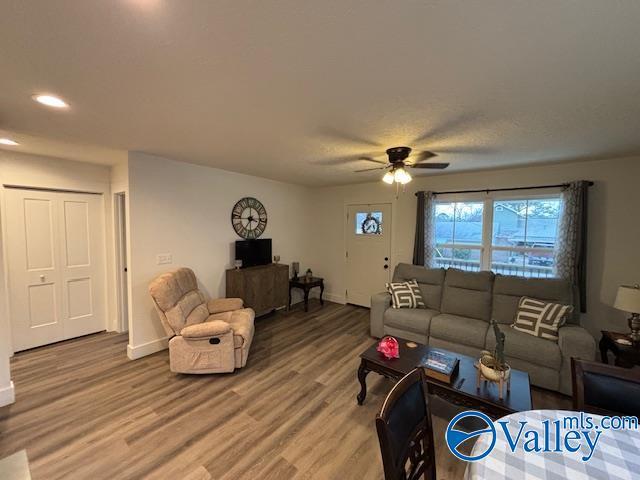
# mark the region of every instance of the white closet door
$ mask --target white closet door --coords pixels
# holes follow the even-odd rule
[[[65,339],[71,338],[100,331],[105,329],[105,296],[104,243],[102,197],[97,195],[83,194],[58,193],[59,201],[61,243],[62,313]]]
[[[9,279],[9,295],[13,344],[14,351],[18,351],[105,329],[104,270],[104,238],[102,198],[96,195],[13,189],[6,189],[6,224]]]

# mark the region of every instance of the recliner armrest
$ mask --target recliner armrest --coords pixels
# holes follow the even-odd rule
[[[384,334],[384,323],[383,319],[384,313],[391,305],[391,295],[387,292],[380,292],[382,293],[374,294],[371,298],[370,321],[370,332],[371,336],[378,338],[382,337]]]
[[[558,343],[562,356],[568,358],[577,358],[587,360],[594,360],[596,352],[596,342],[592,335],[584,328],[576,325],[565,325],[558,330]]]
[[[207,306],[210,314],[220,313],[242,309],[244,305],[243,300],[239,298],[222,298],[218,299],[212,299],[207,302]]]
[[[184,338],[206,338],[221,335],[231,331],[231,326],[226,322],[219,320],[215,320],[213,321],[205,322],[188,326],[182,329],[180,333]]]

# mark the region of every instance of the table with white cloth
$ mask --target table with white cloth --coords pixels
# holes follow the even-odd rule
[[[522,446],[522,437],[516,450],[512,452],[502,428],[495,422],[497,432],[495,445],[491,453],[479,460],[468,464],[465,475],[465,480],[478,480],[523,479],[536,480],[540,479],[559,480],[606,479],[615,480],[640,479],[640,430],[608,430],[600,429],[601,433],[591,458],[587,461],[582,461],[583,455],[587,455],[590,449],[582,442],[581,449],[573,453],[565,450],[561,452],[525,452]],[[510,420],[509,430],[514,439],[520,427],[518,422],[527,421],[526,430],[537,430],[542,436],[544,429],[543,421],[560,421],[567,416],[579,416],[580,412],[549,410],[538,410],[511,414],[497,421]],[[491,435],[481,435],[474,446],[471,456],[487,450],[492,439]],[[597,424],[604,417],[588,414]],[[551,442],[555,442],[555,432],[550,435]]]

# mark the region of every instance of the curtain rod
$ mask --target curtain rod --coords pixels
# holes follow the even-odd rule
[[[531,190],[539,189],[558,188],[565,188],[569,186],[569,183],[564,183],[562,184],[548,185],[544,185],[525,187],[500,188],[492,189],[463,190],[453,191],[432,192],[433,195],[453,194],[472,193],[482,193],[497,192],[508,191]],[[593,186],[595,182],[589,181],[587,186]],[[417,196],[420,192],[416,192],[415,195]]]

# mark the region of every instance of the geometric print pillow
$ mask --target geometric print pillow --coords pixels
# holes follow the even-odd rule
[[[572,306],[549,302],[526,297],[522,297],[519,302],[517,311],[515,321],[511,328],[535,336],[557,342],[558,340],[558,329],[563,325],[566,318],[573,310]]]
[[[426,308],[420,289],[416,280],[409,280],[411,281],[404,282],[386,283],[386,287],[392,298],[392,307],[396,309],[399,308]]]

